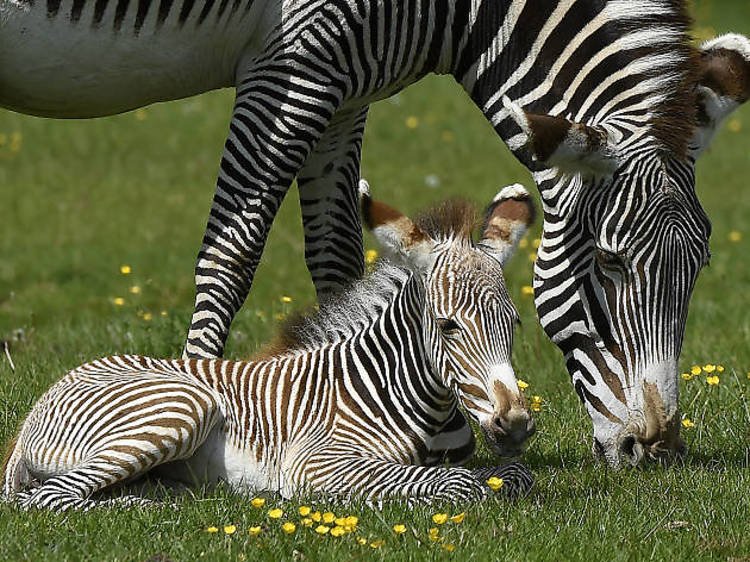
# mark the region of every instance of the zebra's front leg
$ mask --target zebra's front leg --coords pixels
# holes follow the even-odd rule
[[[328,129],[308,158],[298,177],[299,194],[305,235],[305,259],[320,301],[361,277],[364,271],[362,232],[358,206],[357,186],[359,181],[362,138],[369,109],[365,107],[342,111],[334,116]]]
[[[459,468],[431,467],[408,465],[358,456],[328,453],[318,455],[308,462],[307,479],[314,489],[327,494],[348,497],[361,497],[369,501],[377,501],[389,499],[404,499],[437,502],[463,503],[480,501],[488,498],[491,490],[484,480],[485,472]],[[503,492],[507,497],[514,498],[526,495],[533,485],[533,477],[528,469],[518,462],[491,469],[491,475],[503,478]]]
[[[309,82],[299,82],[291,71],[302,72],[299,67],[279,59],[257,64],[238,87],[236,101],[219,173],[214,199],[195,271],[196,287],[195,306],[183,356],[193,358],[221,357],[232,320],[246,299],[270,229],[280,205],[292,181],[325,130],[338,104],[335,97],[322,87],[317,92],[319,101],[309,99]]]

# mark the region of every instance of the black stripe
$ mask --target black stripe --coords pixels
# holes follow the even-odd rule
[[[128,8],[130,0],[118,0],[115,13],[115,17],[113,27],[114,31],[119,31],[121,27],[123,21],[127,13]]]
[[[152,0],[138,0],[138,8],[134,27],[136,35],[138,34],[146,18],[151,5]]]

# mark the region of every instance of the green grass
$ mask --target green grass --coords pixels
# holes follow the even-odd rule
[[[746,196],[750,159],[750,106],[734,115],[734,132],[725,127],[698,166],[698,191],[714,226],[711,267],[702,273],[693,297],[681,365],[720,363],[727,367],[719,387],[708,387],[703,376],[681,384],[681,409],[697,425],[683,433],[691,452],[684,466],[613,472],[592,461],[590,450],[591,425],[571,387],[560,354],[538,327],[532,302],[520,290],[532,280],[528,251],[521,251],[507,272],[508,285],[523,319],[513,356],[518,373],[547,402],[537,417],[539,430],[525,458],[539,478],[534,495],[514,505],[492,503],[468,509],[463,524],[445,524],[444,540],[456,546],[452,554],[426,539],[435,508],[409,510],[395,504],[378,513],[363,506],[334,506],[337,513],[358,515],[360,537],[385,540],[381,548],[361,547],[350,537],[321,537],[306,529],[287,536],[246,498],[220,490],[177,499],[178,507],[76,514],[23,513],[0,504],[0,559],[142,559],[160,552],[174,559],[356,559],[360,558],[419,559],[718,559],[750,557],[750,411],[747,401],[750,365],[750,259],[750,198]],[[0,112],[0,235],[0,338],[11,339],[16,372],[0,356],[0,444],[8,441],[36,398],[67,369],[105,354],[131,352],[167,357],[179,355],[192,308],[194,263],[208,212],[232,100],[228,91],[101,120],[58,122]],[[469,194],[483,205],[506,183],[531,181],[462,92],[448,79],[431,78],[372,109],[362,166],[376,196],[409,213],[450,194]],[[232,358],[248,356],[273,334],[276,315],[313,302],[313,291],[305,268],[297,193],[293,188],[279,214],[249,301],[235,320],[225,355]],[[700,35],[730,29],[750,34],[750,3],[695,2]],[[206,534],[205,527],[237,524],[237,534]],[[297,503],[270,498],[267,506],[282,505],[297,522]],[[247,528],[262,521],[265,528],[259,538],[248,536]],[[491,455],[481,447],[476,464],[491,464]],[[390,528],[400,522],[410,530],[397,537]],[[745,234],[738,244],[728,240],[733,229]],[[409,115],[420,119],[416,129],[404,126]],[[428,174],[439,178],[439,188],[427,187]],[[132,267],[130,276],[118,272],[123,263]],[[280,302],[282,294],[294,297],[291,305]],[[112,303],[116,296],[126,301],[120,308]],[[128,292],[136,284],[141,294]]]

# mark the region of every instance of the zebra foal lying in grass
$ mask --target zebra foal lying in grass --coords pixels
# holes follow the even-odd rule
[[[473,207],[459,202],[441,205],[415,222],[391,208],[371,199],[365,185],[362,190],[363,217],[389,256],[374,272],[317,314],[288,329],[278,343],[256,360],[162,360],[137,356],[112,357],[85,364],[66,375],[37,402],[21,428],[4,468],[4,492],[25,507],[88,508],[104,503],[144,501],[133,496],[104,501],[91,498],[94,493],[148,472],[186,483],[213,483],[223,480],[240,489],[276,491],[287,497],[306,489],[344,497],[359,496],[372,500],[399,496],[458,501],[482,499],[489,492],[483,481],[490,476],[503,477],[508,495],[526,494],[533,482],[530,472],[518,462],[480,470],[439,466],[465,463],[474,451],[474,435],[458,404],[480,425],[490,448],[501,456],[517,456],[534,429],[528,406],[518,388],[510,360],[512,332],[518,316],[503,283],[502,268],[534,215],[529,194],[519,185],[502,190],[489,208],[479,244],[472,243]],[[32,481],[42,482],[39,487],[27,489]]]

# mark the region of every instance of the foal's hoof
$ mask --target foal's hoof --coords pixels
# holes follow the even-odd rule
[[[528,495],[533,487],[534,481],[534,477],[531,471],[524,464],[517,462],[508,463],[508,464],[472,470],[474,476],[495,491],[512,500]]]

